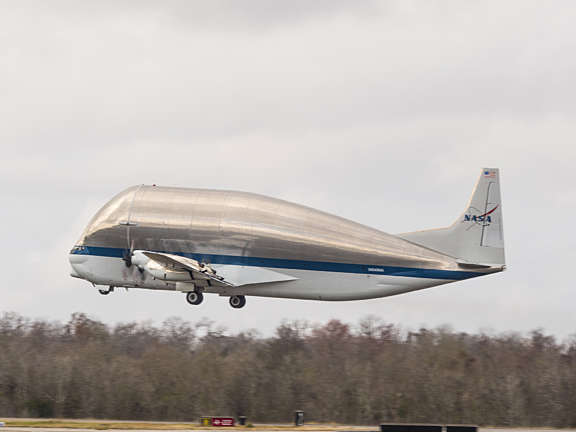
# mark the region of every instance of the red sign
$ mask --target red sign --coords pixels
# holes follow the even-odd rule
[[[224,427],[235,426],[235,420],[234,418],[224,417],[212,417],[212,418],[211,422],[212,426],[217,426]]]

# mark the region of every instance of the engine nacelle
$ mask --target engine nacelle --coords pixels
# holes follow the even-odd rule
[[[157,262],[149,258],[143,253],[140,251],[134,251],[132,258],[132,264],[136,265],[140,270],[145,272],[155,279],[172,282],[189,282],[194,280],[188,271],[176,270],[168,268]]]

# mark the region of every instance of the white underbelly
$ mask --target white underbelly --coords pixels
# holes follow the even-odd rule
[[[337,301],[366,299],[390,296],[452,282],[452,280],[367,274],[272,268],[271,270],[291,276],[297,279],[288,281],[247,285],[225,288],[209,287],[204,291],[227,295],[239,295]],[[97,285],[106,285],[165,290],[187,290],[188,284],[179,284],[157,280],[142,272],[135,266],[127,267],[122,259],[117,258],[86,255],[71,255],[71,263],[73,267],[73,275],[87,280]]]
[[[338,301],[367,299],[390,296],[443,284],[452,281],[435,279],[348,273],[304,270],[281,270],[282,272],[298,279],[297,280],[268,284],[250,285],[226,289],[225,295],[241,294],[251,296],[279,297],[286,298]]]

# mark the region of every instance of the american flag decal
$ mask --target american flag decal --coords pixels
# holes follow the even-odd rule
[[[483,176],[489,178],[495,178],[496,174],[495,171],[489,170],[484,170],[483,172]]]

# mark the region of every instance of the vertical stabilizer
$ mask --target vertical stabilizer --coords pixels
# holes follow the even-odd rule
[[[450,227],[400,234],[399,236],[410,241],[452,256],[458,259],[463,263],[496,266],[503,266],[505,263],[502,212],[502,204],[500,190],[500,177],[499,170],[495,168],[483,168],[471,198],[463,214]]]

